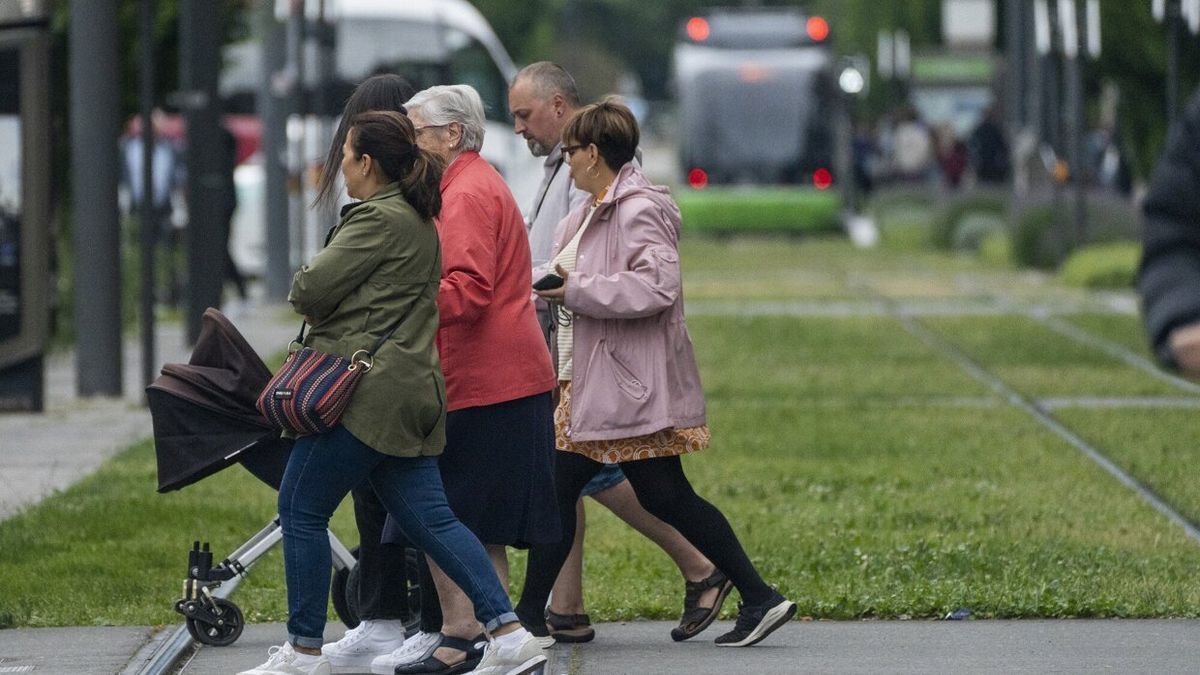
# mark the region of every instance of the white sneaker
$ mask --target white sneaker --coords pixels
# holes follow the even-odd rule
[[[429,657],[435,651],[441,640],[441,633],[429,633],[421,631],[403,641],[403,645],[389,654],[375,657],[370,664],[370,672],[376,675],[394,675],[396,666],[419,662]]]
[[[251,670],[243,671],[237,675],[331,675],[331,667],[329,661],[324,655],[314,656],[296,652],[290,643],[286,643],[281,646],[274,646],[268,649],[269,658],[265,663]]]
[[[544,672],[544,668],[548,660],[537,638],[520,628],[519,633],[524,633],[524,637],[513,639],[493,639],[486,648],[479,666],[471,672],[483,675],[523,675]]]
[[[369,670],[374,659],[389,654],[403,646],[405,639],[405,634],[402,621],[396,620],[378,621],[364,620],[356,627],[347,631],[343,638],[333,643],[325,644],[322,648],[323,655],[328,657],[334,673],[361,673]]]

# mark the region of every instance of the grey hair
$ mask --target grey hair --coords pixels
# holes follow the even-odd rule
[[[543,100],[547,99],[557,93],[562,95],[568,105],[575,109],[582,105],[574,78],[561,66],[548,60],[530,64],[519,71],[510,84],[510,89],[522,80],[527,80],[533,84],[537,97]]]
[[[485,121],[483,103],[477,91],[468,84],[432,86],[417,93],[404,104],[410,115],[417,114],[424,118],[429,125],[440,126],[458,122],[462,128],[462,150],[467,151],[477,151],[482,148],[485,132]]]

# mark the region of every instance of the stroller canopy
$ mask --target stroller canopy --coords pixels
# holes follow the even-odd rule
[[[271,372],[229,320],[216,309],[208,308],[203,316],[201,331],[188,364],[164,364],[160,377],[147,387],[147,397],[151,411],[158,472],[158,492],[176,490],[198,481],[234,463],[241,462],[260,479],[277,489],[291,444],[280,439],[279,432],[255,408],[256,399],[271,377]]]

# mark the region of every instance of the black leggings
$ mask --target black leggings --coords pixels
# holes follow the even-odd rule
[[[685,476],[679,456],[623,462],[619,463],[641,503],[648,512],[672,526],[731,579],[747,605],[763,604],[775,597],[776,591],[765,583],[748,557],[724,515],[714,506],[697,495]],[[539,622],[557,576],[570,551],[575,535],[575,508],[583,487],[604,465],[576,453],[559,451],[556,458],[555,482],[563,536],[558,543],[533,546],[530,551],[523,594],[515,610],[524,623]]]

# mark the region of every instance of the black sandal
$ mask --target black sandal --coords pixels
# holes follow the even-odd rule
[[[590,619],[587,614],[558,614],[546,608],[546,623],[550,636],[559,642],[568,643],[582,643],[594,640],[595,632],[590,623]]]
[[[725,600],[733,587],[732,581],[720,570],[716,570],[712,575],[698,582],[685,581],[684,609],[679,625],[671,630],[671,636],[674,641],[683,641],[695,636],[707,628],[718,616]],[[703,593],[712,588],[720,589],[712,607],[702,607],[698,604]]]
[[[395,675],[454,675],[474,670],[481,660],[488,640],[485,635],[481,634],[472,639],[465,639],[442,635],[440,642],[434,650],[445,647],[461,651],[465,654],[465,659],[457,664],[449,665],[431,655],[421,661],[395,667]]]

